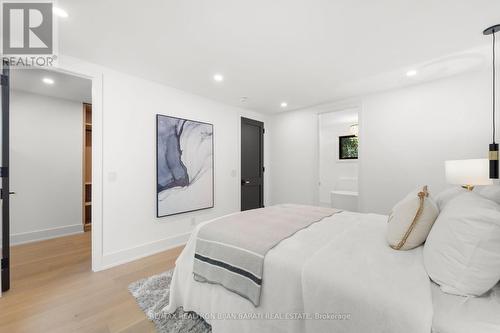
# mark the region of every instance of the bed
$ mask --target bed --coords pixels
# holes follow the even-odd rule
[[[341,212],[313,224],[282,241],[265,255],[261,299],[257,307],[246,299],[218,285],[198,282],[193,279],[193,267],[197,235],[201,227],[215,221],[210,221],[200,224],[193,233],[177,261],[172,281],[169,308],[170,313],[182,306],[185,311],[194,311],[204,317],[215,333],[246,332],[282,332],[293,333],[316,332],[416,332],[457,333],[461,323],[467,324],[465,332],[500,332],[500,293],[497,287],[485,297],[469,300],[465,298],[443,294],[430,280],[424,268],[421,247],[410,251],[395,251],[389,248],[385,240],[387,217],[382,215]]]
[[[433,333],[467,333],[471,332],[478,333],[495,333],[500,332],[500,284],[497,284],[492,290],[482,297],[464,297],[447,294],[441,291],[438,285],[432,283],[431,289],[432,293],[434,314],[433,317]]]

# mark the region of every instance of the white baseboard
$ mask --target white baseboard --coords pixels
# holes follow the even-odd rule
[[[10,234],[10,241],[11,245],[16,245],[38,241],[50,239],[65,236],[79,233],[83,232],[83,224],[76,224],[67,226],[34,231],[22,233],[14,234]]]
[[[104,254],[102,258],[102,264],[96,271],[104,270],[119,265],[136,260],[186,244],[191,234],[190,232],[188,233],[180,234],[175,236],[148,243],[112,253]]]

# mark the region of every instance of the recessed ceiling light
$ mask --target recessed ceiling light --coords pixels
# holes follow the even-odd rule
[[[280,104],[281,108],[285,108],[289,105],[285,102],[283,102]]]
[[[57,7],[53,7],[53,14],[60,17],[65,18],[67,18],[69,16],[67,12],[66,11],[62,9]]]
[[[54,84],[54,80],[50,78],[44,78],[42,79],[43,83],[50,85],[53,85]]]
[[[415,70],[410,70],[405,74],[409,77],[411,77],[417,75],[417,71]]]
[[[218,82],[222,82],[224,79],[224,78],[222,74],[215,74],[213,77],[214,81]]]

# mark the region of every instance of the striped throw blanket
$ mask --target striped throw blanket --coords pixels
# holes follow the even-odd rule
[[[197,239],[193,272],[195,281],[218,284],[250,300],[255,306],[259,306],[265,254],[282,241],[308,226],[340,211],[335,209],[300,205],[284,204],[259,209],[251,210],[223,217],[212,222],[200,228]]]

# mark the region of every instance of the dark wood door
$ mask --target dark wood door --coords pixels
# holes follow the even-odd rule
[[[264,184],[263,180],[264,170],[264,123],[254,120],[246,118],[241,118],[241,211],[263,207],[264,199]]]
[[[0,174],[2,187],[0,191],[1,206],[2,214],[1,212],[2,226],[1,231],[2,245],[1,268],[1,288],[2,292],[9,290],[10,286],[10,228],[9,199],[10,195],[9,178],[9,151],[10,147],[9,140],[9,131],[10,79],[9,63],[5,60],[2,67],[1,82],[1,150],[2,148]]]

